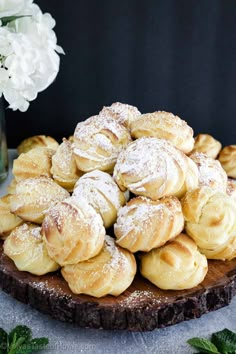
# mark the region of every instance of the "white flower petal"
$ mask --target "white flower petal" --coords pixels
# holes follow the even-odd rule
[[[20,12],[24,10],[26,7],[31,5],[33,0],[1,0],[0,3],[0,18],[7,17],[11,16],[16,15]]]
[[[56,49],[55,47],[56,52],[60,54],[64,54],[65,56],[65,53],[62,47],[58,45],[56,45]]]
[[[0,27],[0,54],[5,57],[0,64],[0,94],[3,94],[5,98],[9,103],[9,107],[14,110],[18,109],[24,111],[28,109],[29,103],[37,97],[38,92],[42,91],[48,87],[55,79],[59,70],[60,62],[60,58],[58,54],[64,54],[63,49],[57,45],[57,38],[53,29],[55,25],[55,21],[49,13],[43,14],[39,7],[30,0],[0,0],[0,16],[8,11],[12,11],[14,7],[15,14],[28,14],[32,16],[24,17],[11,22],[5,27]]]

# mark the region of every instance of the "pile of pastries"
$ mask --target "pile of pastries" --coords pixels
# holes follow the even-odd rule
[[[171,113],[159,111],[142,115],[135,106],[116,102],[101,110],[99,114],[77,124],[73,135],[59,144],[53,138],[40,135],[26,139],[18,147],[19,156],[13,163],[13,179],[8,188],[8,194],[0,199],[0,236],[4,241],[4,253],[13,260],[18,270],[40,275],[59,270],[73,293],[101,297],[109,294],[117,297],[130,286],[137,271],[160,289],[178,290],[192,288],[203,282],[208,270],[208,259],[230,260],[236,257],[236,180],[236,144],[222,148],[221,143],[208,134],[200,134],[194,138],[192,129],[185,121]]]

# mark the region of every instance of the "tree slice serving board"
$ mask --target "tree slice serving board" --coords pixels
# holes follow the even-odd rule
[[[29,273],[18,271],[14,264],[7,256],[3,254],[2,241],[0,241],[0,287],[19,301],[30,304],[34,308],[59,320],[75,323],[82,327],[110,329],[123,329],[135,331],[143,331],[172,325],[188,319],[198,318],[203,314],[220,308],[229,304],[232,298],[236,293],[236,259],[229,262],[217,261],[209,261],[209,271],[203,283],[197,287],[189,290],[175,291],[163,291],[153,285],[138,274],[132,285],[119,297],[108,296],[98,299],[90,296],[73,294],[59,272],[49,274],[42,276],[35,276]]]

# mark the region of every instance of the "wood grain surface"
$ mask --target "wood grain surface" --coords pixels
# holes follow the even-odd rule
[[[229,304],[232,298],[236,293],[236,259],[229,262],[215,261],[209,261],[209,271],[203,283],[193,289],[178,291],[167,291],[161,290],[137,274],[133,283],[123,294],[117,297],[107,296],[99,299],[84,295],[74,295],[70,290],[59,272],[49,274],[42,276],[35,276],[29,273],[18,271],[14,264],[2,251],[2,241],[0,241],[0,287],[11,296],[24,303],[29,304],[34,308],[58,320],[76,323],[82,327],[110,329],[121,329],[135,331],[144,331],[171,325],[190,319],[197,318],[210,311],[216,310]]]

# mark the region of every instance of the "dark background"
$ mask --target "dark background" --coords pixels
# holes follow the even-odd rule
[[[157,110],[171,111],[187,121],[193,128],[196,134],[200,132],[208,132],[221,141],[224,145],[236,143],[236,0],[230,0],[142,0],[138,1],[132,0],[35,0],[44,12],[50,12],[57,22],[55,30],[58,38],[58,44],[62,45],[66,53],[61,59],[60,71],[56,81],[33,102],[26,113],[6,111],[7,119],[8,146],[15,147],[23,138],[36,134],[47,134],[59,139],[73,133],[76,123],[98,113],[102,106],[118,101],[135,105],[143,112],[151,112]]]

